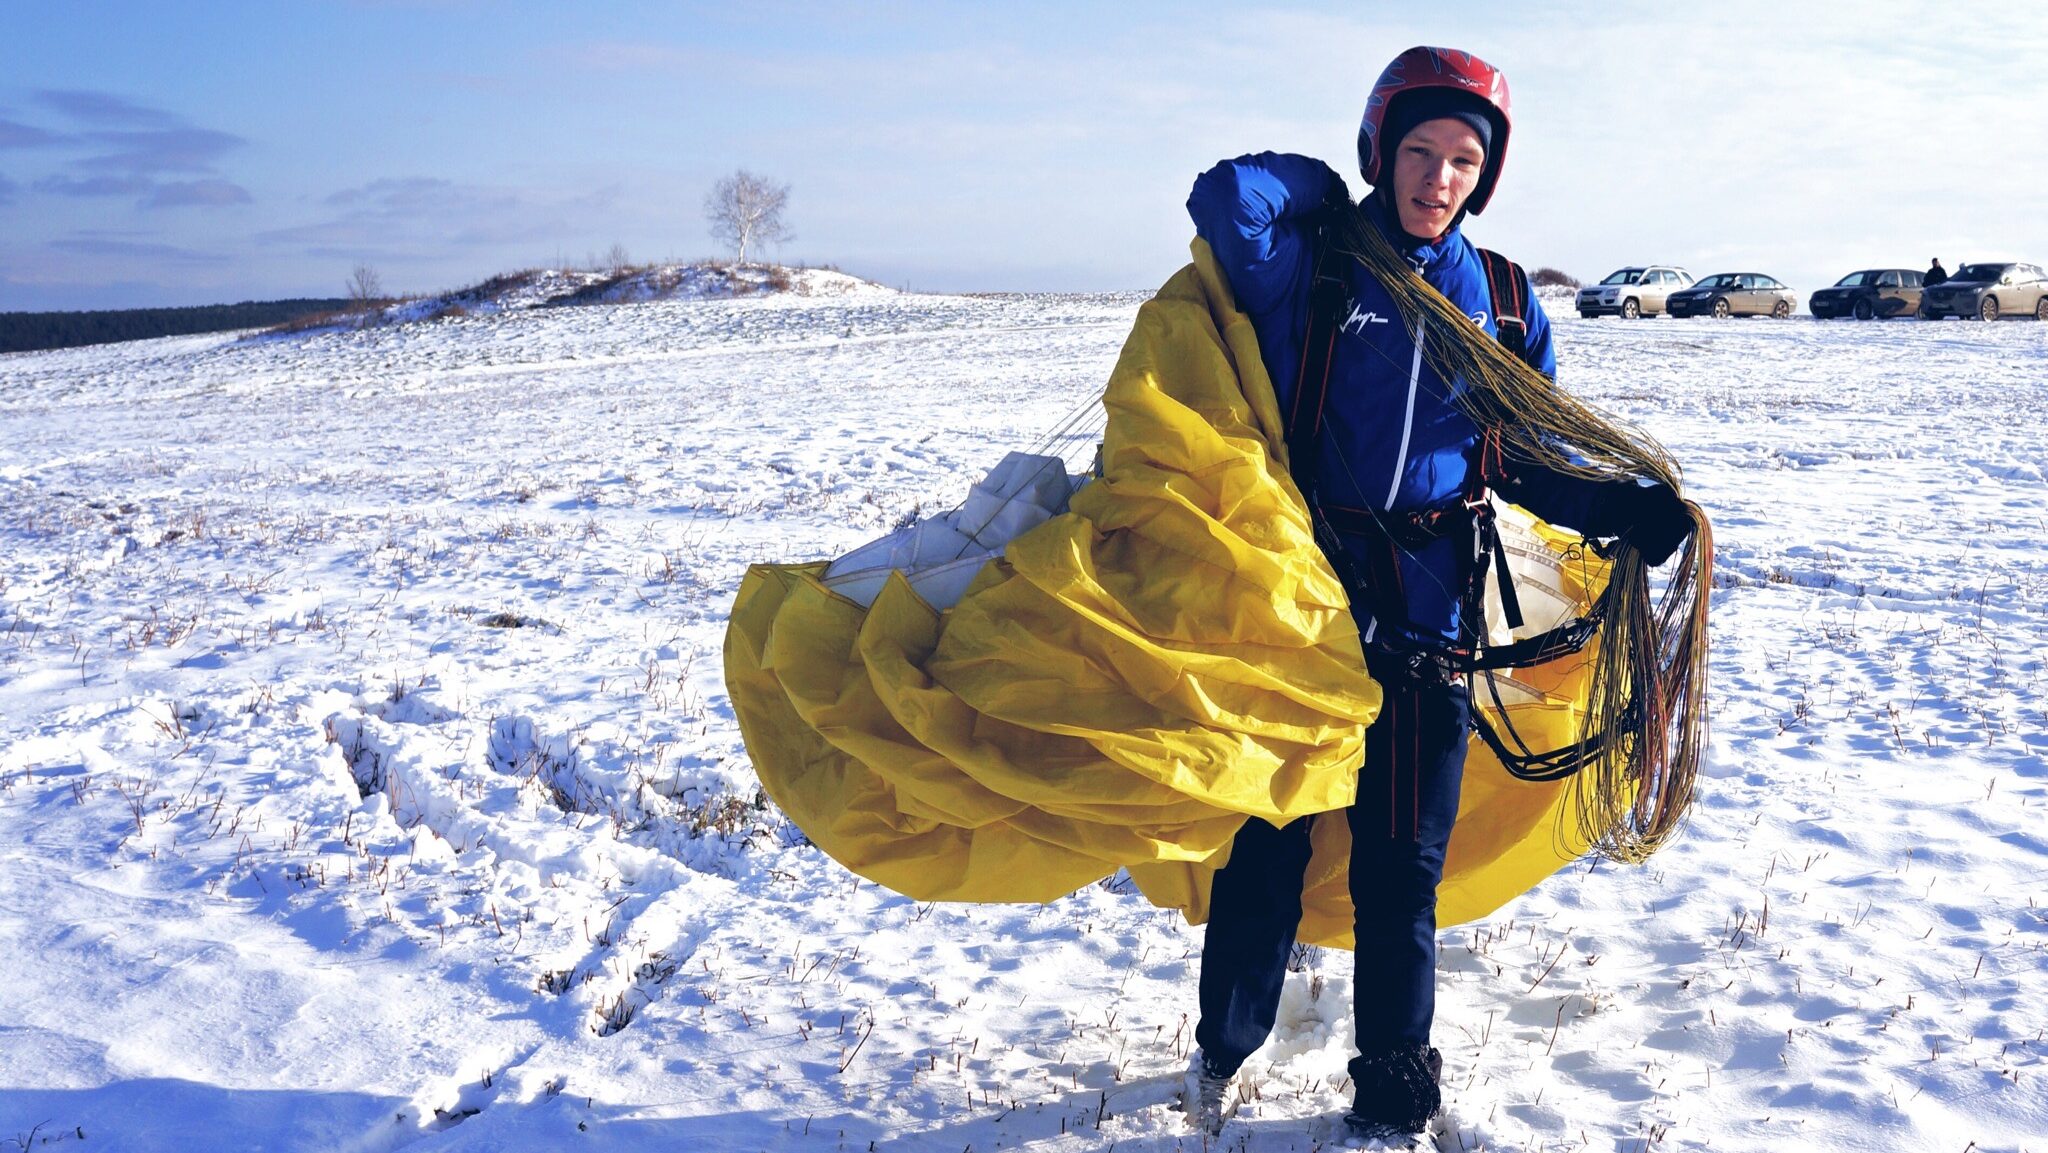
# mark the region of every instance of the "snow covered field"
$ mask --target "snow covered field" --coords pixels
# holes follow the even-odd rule
[[[1046,907],[923,906],[860,882],[806,846],[759,794],[720,683],[723,618],[749,561],[830,556],[954,500],[1009,448],[1025,447],[1100,389],[1140,297],[861,295],[530,311],[250,344],[215,336],[0,357],[0,1148],[87,1150],[758,1150],[1202,1150],[1170,1105],[1188,1057],[1199,932],[1108,885]],[[1451,1150],[2048,1150],[2048,325],[1580,321],[1559,321],[1565,383],[1665,437],[1718,522],[1713,755],[1689,832],[1646,867],[1578,866],[1484,923],[1445,930],[1441,1015]],[[1321,953],[1289,983],[1280,1036],[1248,1065],[1259,1094],[1215,1147],[1306,1151],[1330,1142],[1349,1044],[1349,955]]]

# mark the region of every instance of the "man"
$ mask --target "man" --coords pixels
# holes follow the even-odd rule
[[[1440,1108],[1441,1054],[1429,1044],[1434,1005],[1436,891],[1459,800],[1471,705],[1465,677],[1444,657],[1482,631],[1467,594],[1477,574],[1470,533],[1415,534],[1402,527],[1470,519],[1483,437],[1454,397],[1466,382],[1441,378],[1426,351],[1423,325],[1410,328],[1375,275],[1319,240],[1334,214],[1353,210],[1342,178],[1313,158],[1266,153],[1224,162],[1197,179],[1187,207],[1251,320],[1284,414],[1297,404],[1317,274],[1341,278],[1344,298],[1328,349],[1318,432],[1289,440],[1295,479],[1327,530],[1323,547],[1348,587],[1372,674],[1386,693],[1378,720],[1368,730],[1356,802],[1346,813],[1352,837],[1350,876],[1356,935],[1354,1100],[1346,1120],[1357,1133],[1387,1139],[1421,1132]],[[1371,94],[1357,141],[1361,173],[1374,192],[1356,207],[1431,286],[1535,368],[1554,376],[1551,327],[1532,297],[1519,326],[1501,324],[1481,254],[1461,235],[1461,221],[1487,207],[1501,174],[1511,127],[1506,80],[1497,70],[1465,52],[1415,47],[1390,62]],[[1228,864],[1215,876],[1201,972],[1196,1122],[1216,1132],[1234,1106],[1232,1080],[1271,1029],[1300,912],[1301,885],[1310,852],[1309,819],[1278,829],[1254,819],[1236,837]],[[1525,464],[1487,483],[1545,519],[1595,537],[1626,535],[1652,564],[1663,562],[1691,526],[1677,495],[1661,484],[1571,476]]]
[[[1948,276],[1938,257],[1932,259],[1930,267],[1923,276],[1923,287],[1933,287],[1947,282]]]

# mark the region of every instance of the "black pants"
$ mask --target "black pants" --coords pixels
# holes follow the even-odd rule
[[[1410,1044],[1427,1044],[1434,1013],[1436,946],[1436,892],[1458,806],[1470,719],[1470,698],[1467,686],[1407,681],[1374,670],[1386,693],[1381,714],[1366,733],[1366,753],[1355,804],[1345,812],[1353,839],[1349,870],[1356,932],[1354,1012],[1359,1053],[1369,1055]],[[1301,913],[1301,889],[1310,854],[1310,822],[1326,814],[1277,829],[1255,818],[1235,838],[1229,863],[1215,877],[1200,976],[1200,1018],[1195,1036],[1210,1067],[1232,1073],[1270,1034]]]

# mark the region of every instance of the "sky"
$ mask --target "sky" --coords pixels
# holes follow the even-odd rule
[[[791,238],[770,253],[920,290],[1099,290],[1155,287],[1186,259],[1188,185],[1217,159],[1269,149],[1321,156],[1363,192],[1353,144],[1364,96],[1387,59],[1415,43],[1467,48],[1508,73],[1515,121],[1498,196],[1467,234],[1531,267],[1554,266],[1589,281],[1627,263],[1678,262],[1694,273],[1762,271],[1809,290],[1857,268],[1998,259],[2048,260],[2048,9],[1869,2],[1617,6],[1505,4],[937,3],[614,3],[598,6],[475,0],[301,0],[291,3],[0,0],[0,311],[125,307],[341,294],[353,267],[367,264],[390,291],[446,290],[517,268],[592,262],[618,244],[635,260],[717,257],[702,205],[716,179],[742,167],[788,185]]]

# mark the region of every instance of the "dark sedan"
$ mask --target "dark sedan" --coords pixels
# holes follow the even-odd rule
[[[1809,310],[1815,318],[1824,319],[1852,316],[1860,320],[1915,315],[1921,306],[1923,274],[1918,270],[1895,269],[1874,269],[1854,272],[1843,278],[1833,286],[1815,291],[1809,298]]]
[[[1767,275],[1754,273],[1728,273],[1709,276],[1683,291],[1672,293],[1666,300],[1666,309],[1674,318],[1709,315],[1720,318],[1738,315],[1767,315],[1779,318],[1789,317],[1796,306],[1796,294],[1787,286]]]

